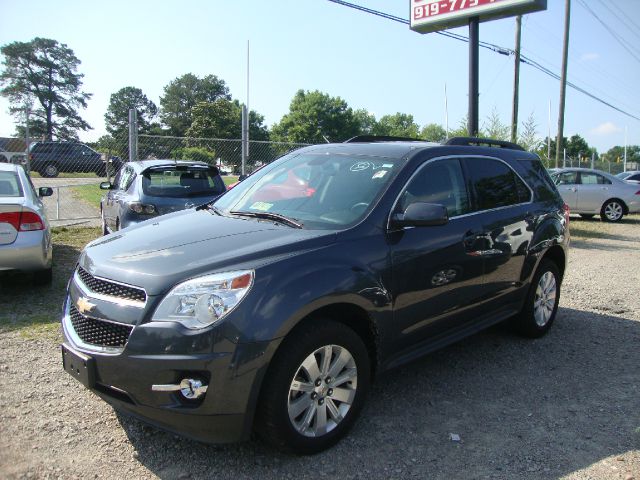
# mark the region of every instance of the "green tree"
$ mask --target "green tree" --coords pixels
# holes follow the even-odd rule
[[[487,117],[484,126],[484,132],[485,137],[498,140],[509,141],[510,139],[510,129],[509,125],[502,123],[502,122],[496,108],[494,108],[491,113]]]
[[[160,115],[162,121],[169,129],[171,134],[177,136],[183,136],[193,123],[192,110],[197,104],[203,102],[212,103],[219,99],[231,100],[228,88],[223,80],[214,75],[208,75],[201,79],[194,74],[188,73],[171,81],[164,89],[164,94],[160,99],[161,110]]]
[[[518,135],[518,142],[526,151],[537,151],[541,147],[542,141],[538,135],[537,130],[537,124],[533,112],[529,116],[526,121],[523,122]],[[546,157],[546,150],[545,155]]]
[[[374,129],[374,133],[377,135],[384,135],[414,138],[418,138],[419,126],[415,123],[413,115],[398,112],[398,113],[381,117]]]
[[[364,135],[373,135],[377,124],[377,121],[374,114],[370,113],[365,109],[359,109],[354,111],[354,116],[359,126],[359,134]]]
[[[444,141],[447,137],[447,133],[444,127],[435,123],[431,123],[424,126],[421,131],[420,137],[427,141],[440,143]]]
[[[241,128],[242,108],[237,100],[219,99],[213,102],[199,102],[192,110],[192,123],[185,133],[187,137],[198,138],[237,139],[242,137]],[[249,140],[268,140],[269,136],[268,130],[264,124],[264,117],[252,110],[249,115]]]
[[[118,136],[123,132],[128,132],[129,126],[129,109],[135,109],[137,113],[138,133],[148,133],[150,129],[154,126],[153,121],[158,112],[157,106],[143,93],[141,89],[127,85],[111,95],[110,102],[105,115],[105,121],[106,129],[112,136]]]
[[[359,134],[360,126],[357,118],[353,111],[344,100],[339,97],[333,97],[319,91],[310,91],[298,90],[291,102],[289,111],[272,129],[272,135],[275,140],[288,142],[305,143],[341,142]]]
[[[607,161],[614,162],[624,162],[624,146],[614,146],[607,151],[603,156]],[[635,162],[640,163],[640,146],[636,145],[628,145],[627,148],[627,162]]]
[[[77,71],[80,61],[68,46],[51,39],[35,38],[28,42],[14,42],[1,47],[0,51],[4,56],[4,69],[0,75],[1,95],[7,98],[11,104],[10,111],[12,115],[21,115],[26,105],[31,106],[30,128],[33,136],[43,136],[50,141],[54,137],[62,139],[76,139],[78,130],[85,131],[91,129],[90,125],[80,117],[78,110],[86,107],[91,95],[82,91],[82,75]]]

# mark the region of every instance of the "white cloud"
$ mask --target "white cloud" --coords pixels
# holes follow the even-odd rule
[[[621,131],[622,129],[611,122],[605,122],[592,129],[590,132],[594,135],[599,135],[601,136],[610,135]]]
[[[581,54],[580,61],[586,62],[584,61],[594,61],[599,59],[600,55],[599,54],[594,52],[590,52],[590,53]]]

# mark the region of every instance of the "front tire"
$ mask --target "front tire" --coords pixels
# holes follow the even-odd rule
[[[560,285],[561,279],[557,264],[547,259],[543,259],[540,264],[532,280],[525,304],[519,315],[513,319],[513,324],[517,332],[523,336],[531,338],[539,338],[546,334],[551,327],[556,317],[560,295]]]
[[[46,164],[42,171],[40,173],[42,177],[49,178],[54,178],[58,176],[59,175],[59,171],[58,167],[54,164],[52,163],[48,163],[50,164]]]
[[[318,319],[297,329],[288,336],[272,361],[264,380],[256,417],[256,430],[262,438],[280,450],[302,454],[314,454],[333,446],[348,432],[362,408],[370,385],[371,367],[367,349],[362,340],[354,331],[339,322],[323,319]]]
[[[615,199],[609,200],[603,205],[600,215],[603,221],[612,222],[618,222],[623,218],[624,214],[624,207],[621,201]]]

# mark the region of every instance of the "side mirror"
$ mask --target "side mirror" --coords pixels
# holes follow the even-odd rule
[[[109,190],[113,189],[113,185],[109,182],[101,182],[99,186],[101,190]]]
[[[395,228],[445,225],[448,221],[448,215],[446,207],[442,205],[422,202],[416,202],[410,204],[406,209],[404,213],[394,214],[391,219],[390,226]]]
[[[50,187],[40,187],[38,190],[38,196],[40,197],[44,197],[51,196],[53,193],[53,189]]]

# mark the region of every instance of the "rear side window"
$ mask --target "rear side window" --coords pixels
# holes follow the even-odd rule
[[[589,172],[581,172],[580,179],[580,184],[586,185],[611,184],[611,181],[601,175],[595,173]]]
[[[21,184],[16,173],[8,171],[0,171],[0,197],[22,197],[23,193]]]
[[[527,183],[533,190],[537,200],[542,201],[557,200],[559,195],[555,186],[554,182],[547,171],[539,160],[519,160],[518,162],[522,167],[519,172]]]
[[[465,159],[465,167],[468,173],[470,190],[475,193],[475,210],[488,210],[527,202],[531,200],[531,192],[524,183],[507,164],[494,159],[482,158]]]

